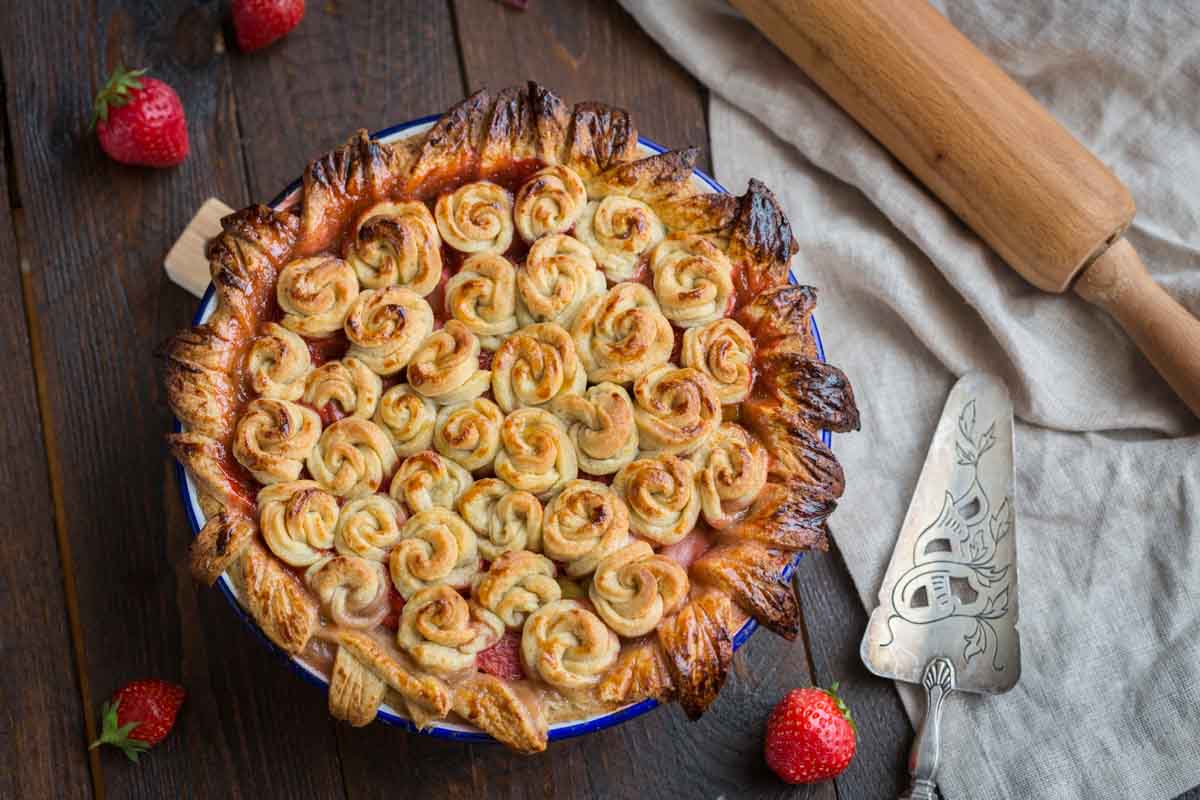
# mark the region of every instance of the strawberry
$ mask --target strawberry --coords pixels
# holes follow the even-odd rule
[[[525,678],[520,658],[521,636],[519,632],[510,631],[505,634],[495,645],[479,653],[476,658],[477,667],[483,672],[508,680],[519,680]]]
[[[114,160],[126,164],[159,167],[173,166],[182,162],[188,154],[189,147],[185,115],[179,97],[169,85],[157,79],[145,77],[145,69],[127,70],[119,65],[113,72],[95,99],[91,125],[97,132],[101,147]]]
[[[232,9],[233,26],[239,48],[245,52],[251,52],[265,47],[282,38],[298,25],[305,13],[305,0],[233,0]]]
[[[120,748],[130,760],[136,762],[141,753],[160,742],[170,731],[174,725],[177,713],[185,698],[183,687],[161,680],[151,679],[131,682],[118,690],[102,708],[103,719],[101,736],[89,746],[91,750],[105,743]]]
[[[828,690],[812,687],[793,690],[780,701],[767,721],[765,751],[767,765],[784,780],[790,783],[813,783],[837,777],[846,769],[856,752],[856,728],[849,709],[837,694],[838,683]]]

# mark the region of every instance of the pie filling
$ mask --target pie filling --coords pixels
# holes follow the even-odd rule
[[[818,432],[858,428],[853,392],[842,372],[818,360],[810,326],[816,290],[786,283],[795,246],[786,218],[768,188],[753,180],[743,196],[698,193],[691,180],[695,149],[638,158],[636,131],[627,113],[594,102],[568,106],[534,83],[492,95],[481,91],[445,113],[429,132],[385,146],[361,134],[308,167],[301,193],[278,210],[255,205],[228,217],[210,252],[218,308],[205,324],[182,332],[167,347],[166,390],[186,432],[170,436],[173,451],[193,476],[208,520],[192,546],[192,572],[207,583],[228,571],[244,604],[271,640],[330,679],[330,712],[355,725],[367,724],[386,701],[423,726],[448,718],[475,724],[519,751],[544,750],[548,724],[579,719],[647,698],[678,701],[695,718],[715,699],[732,660],[732,634],[750,617],[790,639],[798,628],[798,603],[781,574],[797,550],[826,547],[826,521],[843,489],[842,472]]]

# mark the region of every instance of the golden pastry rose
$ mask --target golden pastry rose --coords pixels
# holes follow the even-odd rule
[[[320,601],[323,608],[335,624],[342,627],[366,629],[376,627],[390,611],[388,575],[383,564],[354,556],[339,555],[325,558],[310,566],[305,575],[306,582]]]
[[[513,236],[513,200],[511,194],[499,185],[485,180],[463,185],[452,193],[445,193],[438,198],[435,213],[438,228],[444,241],[457,250],[468,253],[490,252],[503,253],[510,247]]]
[[[495,478],[485,478],[473,484],[458,500],[459,513],[478,535],[478,547],[484,559],[495,560],[505,552],[526,550],[537,551],[541,549],[541,537],[543,510],[540,501],[529,492],[515,490],[503,481]]]
[[[296,402],[303,394],[306,378],[312,368],[310,353],[306,343],[301,337],[276,323],[267,323],[262,334],[252,341],[247,353],[246,366],[252,387],[260,396]]]
[[[382,429],[370,421],[352,417],[337,421],[323,432],[307,459],[309,474],[328,491],[341,497],[358,497],[376,492],[386,478],[395,468],[397,457],[389,439]]]
[[[550,409],[566,426],[570,439],[575,446],[580,470],[591,475],[605,475],[614,473],[637,456],[639,443],[632,403],[626,390],[618,384],[605,382],[588,388],[583,395],[566,395],[554,401]]]
[[[417,512],[436,508],[453,509],[459,497],[471,486],[473,479],[468,471],[453,461],[427,449],[407,457],[396,472],[388,492],[392,498],[406,504],[410,510]]]
[[[614,283],[634,279],[638,273],[638,262],[642,255],[665,237],[666,229],[654,211],[644,203],[626,196],[610,195],[599,201],[589,202],[577,221],[575,229],[577,237],[587,245],[610,282]]]
[[[635,541],[603,559],[596,569],[589,591],[589,596],[599,616],[620,636],[631,638],[644,635],[654,630],[664,616],[675,612],[687,597],[689,584],[687,572],[671,559],[655,554],[651,546],[643,541]]]
[[[413,355],[407,370],[408,383],[413,390],[440,405],[461,403],[478,397],[487,390],[491,381],[491,372],[479,368],[480,344],[475,335],[462,323],[456,320],[448,320],[441,329],[430,334]]]
[[[593,571],[602,559],[624,546],[629,540],[629,514],[623,501],[612,488],[596,481],[575,480],[568,483],[546,508],[543,520],[542,541],[544,553],[555,561],[566,562],[566,573],[572,577],[583,576]]]
[[[515,199],[514,216],[516,229],[526,242],[532,242],[545,235],[565,232],[573,226],[587,203],[587,193],[582,179],[570,168],[560,165],[553,165],[536,172],[520,189]]]
[[[720,402],[726,405],[740,403],[748,397],[753,379],[753,368],[754,344],[748,332],[735,319],[723,318],[702,326],[687,329],[684,333],[681,352],[683,364],[707,375],[715,385]]]
[[[577,475],[578,469],[575,450],[561,422],[547,411],[535,408],[515,410],[506,417],[501,427],[501,448],[496,457],[494,467],[496,475],[515,489],[529,492],[543,499],[547,499]]]
[[[656,246],[650,257],[650,263],[655,293],[665,316],[673,323],[683,328],[696,327],[719,319],[729,313],[734,296],[731,264],[727,256],[705,236],[690,234],[672,234]]]
[[[553,322],[568,328],[584,302],[593,294],[603,292],[606,284],[603,274],[599,272],[592,254],[584,244],[566,234],[556,234],[541,238],[531,247],[524,263],[516,270],[517,304],[516,312],[518,322],[522,327],[537,322]]]
[[[619,283],[604,294],[593,296],[585,303],[571,328],[571,333],[579,356],[592,382],[629,383],[653,368],[668,363],[674,344],[674,332],[650,289],[639,283]]]
[[[357,358],[349,356],[340,361],[330,361],[313,370],[306,380],[302,402],[318,410],[332,402],[337,404],[345,415],[369,420],[376,411],[382,390],[382,380]]]
[[[642,451],[681,454],[692,452],[702,446],[722,420],[722,410],[716,387],[708,376],[692,368],[679,368],[669,364],[651,370],[636,381],[634,387],[635,419],[639,432],[639,445]]]
[[[316,482],[309,480],[295,480],[265,486],[258,494],[257,501],[260,529],[269,548],[281,560],[294,567],[306,567],[321,559],[335,543],[335,529],[339,519],[339,510],[336,498],[323,490]]]
[[[527,674],[539,677],[550,685],[562,689],[580,689],[595,685],[607,670],[615,664],[620,648],[620,643],[615,633],[607,627],[601,619],[574,600],[557,600],[543,606],[528,617],[523,630],[521,646],[522,660]]]
[[[295,480],[321,434],[321,422],[317,413],[297,403],[260,397],[250,403],[236,426],[233,443],[233,455],[260,483],[268,484]]]
[[[465,260],[460,269],[447,283],[445,289],[445,307],[448,313],[478,336],[482,347],[489,350],[497,349],[505,337],[517,329],[516,308],[516,269],[506,257],[492,253],[480,253]]]
[[[351,343],[348,355],[358,358],[377,374],[392,375],[404,368],[420,345],[433,330],[433,312],[424,298],[405,288],[389,287],[384,289],[364,291],[350,307],[345,317],[344,330]]]
[[[398,457],[405,457],[429,448],[432,442],[437,410],[435,403],[415,393],[407,384],[397,384],[386,391],[381,398],[373,421],[382,428],[391,440]]]
[[[476,603],[465,600],[453,589],[447,586],[437,586],[422,590],[409,599],[402,611],[397,637],[398,646],[422,668],[437,675],[445,677],[474,668],[476,655],[496,643],[504,633],[504,624],[496,615]]]
[[[362,215],[346,259],[354,269],[362,285],[369,289],[377,289],[392,285],[402,286],[421,296],[429,295],[437,286],[442,276],[441,239],[432,215],[424,203],[418,201],[400,202],[385,201],[375,204]]]
[[[276,285],[277,302],[285,314],[281,322],[284,327],[302,336],[325,337],[340,330],[352,305],[359,295],[359,284],[353,268],[343,260],[329,255],[322,255],[296,260],[286,265],[280,273]]]
[[[582,393],[587,384],[587,375],[577,356],[572,338],[562,327],[552,322],[527,326],[506,339],[494,356],[492,363],[492,391],[497,404],[507,413],[519,408],[545,405],[561,395]]]
[[[659,545],[671,545],[683,539],[695,526],[701,510],[699,493],[696,487],[694,467],[687,461],[675,456],[662,454],[652,457],[635,460],[618,472],[611,486],[623,499],[628,509],[630,529],[637,534]]]
[[[503,412],[491,400],[481,397],[470,401],[443,407],[437,414],[433,443],[438,452],[468,470],[477,471],[491,466],[499,449],[500,430],[504,417]]]
[[[339,554],[358,557],[373,561],[385,562],[392,546],[399,540],[401,527],[406,519],[404,511],[396,501],[386,495],[374,494],[352,500],[345,504],[338,516],[334,539],[334,545]]]
[[[422,589],[436,585],[466,588],[480,568],[476,534],[456,513],[443,508],[433,508],[414,514],[402,527],[400,540],[390,553],[389,564],[392,582],[403,597],[407,600]]]
[[[744,429],[733,423],[723,423],[700,451],[692,455],[690,460],[695,465],[702,511],[709,524],[716,529],[727,528],[738,520],[741,512],[750,507],[763,488],[767,480],[768,454],[764,446]]]
[[[510,628],[521,628],[527,616],[545,604],[560,599],[561,589],[555,578],[555,566],[547,557],[538,554],[520,550],[505,552],[496,559],[487,572],[477,577],[472,594],[479,603],[494,613]]]

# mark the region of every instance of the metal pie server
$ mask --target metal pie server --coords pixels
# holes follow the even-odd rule
[[[936,773],[941,755],[940,717],[945,699],[954,690],[991,694],[1003,693],[1015,686],[1020,674],[1016,566],[1012,404],[1006,387],[996,376],[975,372],[960,378],[947,399],[879,594],[879,605],[871,615],[860,649],[866,668],[878,675],[925,686],[928,712],[919,728],[910,759],[912,784],[906,797],[912,800],[937,800]]]

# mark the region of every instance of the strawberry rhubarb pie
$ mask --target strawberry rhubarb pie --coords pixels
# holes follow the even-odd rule
[[[818,432],[856,429],[859,416],[845,375],[818,359],[810,321],[816,290],[787,282],[795,246],[788,222],[770,190],[754,180],[742,196],[702,192],[693,180],[694,148],[642,157],[633,120],[621,110],[591,101],[570,106],[533,84],[465,99],[420,134],[385,145],[362,133],[308,165],[300,190],[274,208],[256,204],[229,216],[209,250],[216,308],[205,323],[178,334],[167,346],[166,389],[183,429],[168,441],[194,482],[206,521],[191,549],[191,569],[206,584],[226,573],[241,602],[272,642],[328,677],[331,714],[362,726],[387,702],[421,727],[446,719],[474,724],[520,752],[543,750],[550,725],[604,713],[646,698],[677,701],[695,718],[713,702],[731,665],[733,633],[750,617],[788,639],[798,632],[798,605],[783,572],[798,550],[825,547],[826,521],[843,489],[843,473]]]

